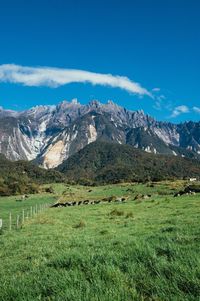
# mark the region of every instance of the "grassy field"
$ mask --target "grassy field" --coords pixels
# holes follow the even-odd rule
[[[64,200],[97,199],[113,195],[129,197],[127,203],[117,203],[59,208],[49,208],[33,218],[26,221],[20,230],[4,231],[0,237],[0,300],[7,301],[57,300],[62,301],[118,301],[135,300],[174,301],[179,300],[196,301],[200,300],[200,195],[185,196],[174,198],[172,194],[182,186],[182,182],[171,183],[165,182],[150,187],[151,185],[134,184],[112,185],[100,187],[92,187],[71,186],[60,184],[53,185],[55,195],[47,194],[30,196],[26,201],[16,203],[16,197],[0,198],[0,218],[8,220],[10,210],[14,216],[21,213],[23,207],[27,210],[35,204],[52,203],[57,199]],[[151,198],[134,200],[135,195],[140,193],[151,194]]]

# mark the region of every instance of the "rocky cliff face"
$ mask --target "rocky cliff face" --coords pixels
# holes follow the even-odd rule
[[[159,122],[147,115],[142,111],[130,111],[123,108],[110,101],[106,104],[102,104],[97,101],[93,101],[86,105],[82,105],[75,100],[71,102],[64,101],[56,106],[38,106],[26,111],[20,112],[11,111],[0,109],[0,152],[4,154],[8,159],[15,160],[23,159],[28,160],[35,160],[46,168],[52,168],[57,166],[70,156],[90,143],[97,140],[102,140],[115,142],[121,144],[129,144],[148,152],[157,153],[186,156],[198,158],[200,153],[200,122],[196,123],[192,122],[176,125],[171,123]]]

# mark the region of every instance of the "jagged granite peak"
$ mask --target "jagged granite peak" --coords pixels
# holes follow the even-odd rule
[[[55,107],[59,110],[68,110],[70,108],[80,107],[81,105],[76,98],[74,99],[70,100],[72,101],[63,100],[62,102],[58,103],[59,104]]]
[[[8,159],[15,160],[23,159],[28,160],[35,160],[40,164],[46,168],[52,168],[57,166],[70,156],[94,141],[101,140],[123,144],[128,144],[146,151],[158,154],[165,154],[179,156],[186,156],[194,158],[199,158],[200,150],[200,122],[186,122],[178,125],[168,122],[163,122],[157,121],[150,116],[145,114],[143,110],[132,111],[122,107],[110,100],[106,103],[102,104],[97,100],[93,100],[83,106],[76,98],[71,101],[64,100],[56,105],[37,106],[25,111],[16,111],[0,109],[0,153],[3,153]]]
[[[99,109],[97,108],[101,107],[101,103],[97,100],[91,100],[88,105],[88,107]]]

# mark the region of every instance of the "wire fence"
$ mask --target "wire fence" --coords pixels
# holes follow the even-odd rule
[[[35,217],[43,212],[53,204],[46,203],[44,204],[37,204],[34,206],[30,206],[29,208],[23,209],[22,209],[18,212],[14,212],[13,214],[11,210],[8,214],[8,217],[3,219],[0,216],[0,234],[2,234],[6,231],[11,231],[21,229],[23,225],[27,221],[34,218]]]

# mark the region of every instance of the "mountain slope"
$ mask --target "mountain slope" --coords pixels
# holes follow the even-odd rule
[[[132,146],[115,144],[103,141],[99,141],[90,144],[72,156],[57,168],[60,172],[64,173],[68,180],[80,183],[95,183],[99,184],[106,183],[114,183],[124,181],[137,181],[158,180],[189,177],[198,177],[200,173],[200,162],[196,160],[172,156],[156,155],[152,154],[133,148]]]
[[[39,106],[23,112],[18,112],[0,109],[0,153],[3,153],[9,160],[33,160],[46,168],[54,168],[60,164],[69,157],[90,143],[100,139],[121,144],[129,144],[146,151],[159,154],[169,154],[177,156],[184,156],[198,159],[200,156],[200,122],[187,122],[179,125],[163,122],[159,122],[147,115],[142,111],[130,111],[123,108],[110,101],[106,104],[102,104],[97,101],[93,101],[86,105],[82,105],[75,100],[71,102],[64,101],[56,106]]]

